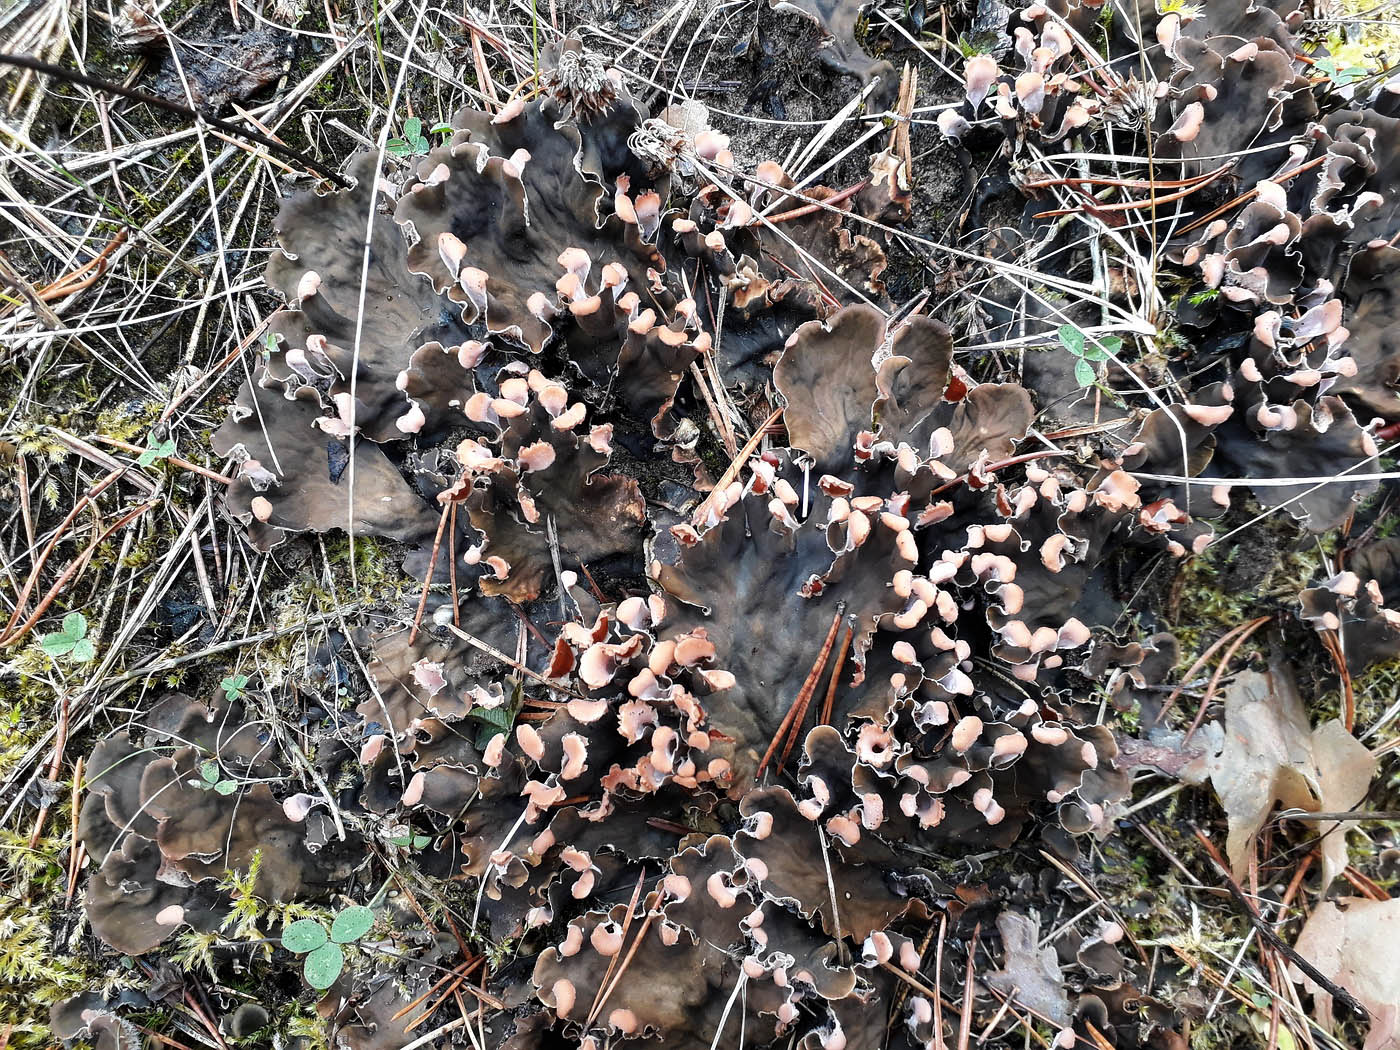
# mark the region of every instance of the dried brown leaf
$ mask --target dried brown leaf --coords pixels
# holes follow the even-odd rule
[[[1376,766],[1374,756],[1335,719],[1312,730],[1292,673],[1286,667],[1276,666],[1266,673],[1248,671],[1238,676],[1225,695],[1223,747],[1208,764],[1208,775],[1228,816],[1227,855],[1235,877],[1243,875],[1254,841],[1275,804],[1315,812],[1340,812],[1354,807],[1365,795]],[[1316,829],[1322,840],[1324,884],[1329,884],[1347,864],[1345,836],[1337,822],[1323,822]]]
[[[1322,901],[1305,925],[1295,945],[1297,951],[1319,969],[1322,974],[1355,996],[1371,1014],[1372,1024],[1362,1050],[1400,1050],[1400,899],[1381,901],[1347,897],[1338,902]],[[1295,968],[1291,968],[1292,980],[1303,981],[1314,996],[1320,1022],[1327,1026],[1331,1019],[1332,997]]]

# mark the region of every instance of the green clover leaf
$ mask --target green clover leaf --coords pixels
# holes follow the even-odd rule
[[[374,915],[371,909],[365,906],[355,905],[342,910],[334,919],[330,931],[330,940],[338,944],[347,944],[358,940],[370,930],[374,921]]]
[[[138,457],[137,464],[142,467],[149,467],[157,461],[170,457],[176,450],[176,445],[173,439],[168,438],[158,442],[153,443],[152,436],[148,436],[147,447]]]
[[[237,788],[237,782],[225,779],[218,782],[214,785],[214,789],[218,794],[226,796],[232,794]]]
[[[224,690],[229,700],[237,700],[242,696],[249,679],[248,675],[237,674],[224,677],[220,683],[220,688]]]
[[[95,658],[96,650],[91,640],[87,638],[88,624],[82,613],[72,612],[65,616],[61,630],[47,634],[41,638],[40,645],[44,652],[55,658],[66,656],[77,662],[88,662]]]
[[[484,748],[497,734],[509,732],[514,720],[516,712],[508,704],[500,707],[490,709],[481,707],[475,707],[469,711],[469,717],[477,720],[480,724],[477,731],[476,743],[479,748]]]
[[[200,776],[206,785],[212,786],[220,780],[220,769],[216,760],[206,760],[200,764]]]
[[[400,154],[425,155],[431,146],[423,133],[422,119],[415,117],[409,117],[404,121],[402,139],[393,140],[402,144]]]
[[[41,646],[44,651],[51,656],[56,657],[68,655],[76,644],[76,640],[69,638],[61,632],[54,632],[44,636],[41,640]]]
[[[284,948],[297,953],[310,952],[327,943],[328,936],[323,924],[313,919],[300,919],[286,926],[283,931],[281,941]]]
[[[307,954],[303,967],[304,977],[310,986],[319,991],[327,990],[335,981],[342,971],[344,964],[344,955],[340,946],[334,943],[324,943]]]
[[[1330,57],[1318,60],[1315,64],[1315,68],[1322,73],[1338,87],[1342,87],[1363,79],[1370,75],[1368,70],[1364,67],[1358,66],[1339,67],[1335,59]]]
[[[1117,337],[1106,337],[1101,340],[1097,340],[1086,347],[1082,355],[1083,360],[1090,361],[1098,361],[1107,360],[1111,355],[1115,355],[1122,349],[1122,339]]]
[[[1085,346],[1085,337],[1083,332],[1075,326],[1065,325],[1059,328],[1058,335],[1062,345],[1077,357],[1083,357]]]
[[[1082,359],[1076,362],[1075,369],[1075,378],[1081,388],[1086,388],[1095,384],[1096,380],[1096,374],[1092,365]]]

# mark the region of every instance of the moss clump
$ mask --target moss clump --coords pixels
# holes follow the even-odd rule
[[[104,436],[129,443],[142,444],[145,436],[159,420],[162,407],[153,402],[139,403],[128,402],[99,412],[96,421],[96,432]]]
[[[48,1007],[81,991],[100,987],[105,977],[88,969],[84,956],[72,948],[76,929],[65,903],[66,866],[61,862],[69,840],[66,803],[53,806],[45,826],[52,833],[40,837],[31,847],[29,832],[0,829],[0,881],[7,889],[0,896],[0,1019],[14,1025],[9,1045],[16,1048],[47,1047],[53,1043],[48,1026]],[[69,785],[57,785],[58,798],[67,799]]]
[[[1295,608],[1299,592],[1323,572],[1323,555],[1335,548],[1335,539],[1330,537],[1301,551],[1290,551],[1261,523],[1258,544],[1212,547],[1183,564],[1173,588],[1173,597],[1168,610],[1168,621],[1180,641],[1183,661],[1188,665],[1219,633],[1266,614]]]
[[[1360,675],[1352,677],[1352,686],[1357,733],[1364,732],[1377,725],[1400,696],[1400,658],[1373,665]],[[1338,717],[1344,705],[1340,685],[1321,694],[1312,706],[1319,718]],[[1391,726],[1396,721],[1392,717]]]
[[[1340,0],[1340,10],[1331,25],[1332,32],[1326,38],[1327,49],[1338,68],[1356,66],[1372,69],[1384,69],[1400,51],[1400,29],[1395,22],[1377,17],[1378,7],[1372,0]]]

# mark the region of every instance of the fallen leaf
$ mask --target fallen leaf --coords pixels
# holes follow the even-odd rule
[[[997,917],[997,925],[1003,941],[1003,969],[987,975],[986,980],[991,987],[1057,1025],[1068,1025],[1071,1016],[1056,951],[1053,947],[1038,949],[1039,934],[1037,921],[1027,916],[1005,910]]]
[[[1210,780],[1228,816],[1227,856],[1236,879],[1243,877],[1256,838],[1276,804],[1312,812],[1338,812],[1350,810],[1364,798],[1376,768],[1375,757],[1335,719],[1312,730],[1291,670],[1278,664],[1265,673],[1242,672],[1225,693],[1222,746],[1218,754],[1203,760],[1197,769]],[[1334,821],[1316,822],[1316,832],[1321,838],[1323,884],[1328,886],[1348,864],[1345,827]]]
[[[1351,994],[1371,1013],[1371,1027],[1362,1050],[1400,1050],[1400,899],[1377,901],[1360,898],[1344,898],[1340,902],[1322,901],[1310,917],[1295,944],[1295,949],[1327,978]],[[1324,1027],[1331,1025],[1332,997],[1293,966],[1289,966],[1291,980],[1302,982],[1315,998],[1317,1017]]]

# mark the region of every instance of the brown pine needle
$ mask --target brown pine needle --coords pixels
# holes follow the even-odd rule
[[[935,959],[935,995],[933,999],[935,1037],[935,1050],[946,1050],[946,1043],[943,1036],[943,1022],[941,984],[943,953],[948,922],[947,913],[940,915],[940,920]]]
[[[772,739],[755,773],[755,780],[760,779],[777,750],[796,720],[800,723],[800,714],[805,714],[805,709],[831,650],[844,608],[841,602],[822,646],[804,682]]]
[[[843,637],[830,680],[818,724],[830,725],[835,696],[838,688],[840,675],[853,638],[854,630],[853,626],[848,625]]]
[[[482,956],[475,959],[466,960],[441,978],[423,994],[390,1017],[389,1021],[396,1021],[409,1013],[435,993],[440,988],[455,977],[460,979],[466,976],[476,966],[482,961]]]
[[[1248,624],[1240,624],[1230,629],[1200,655],[1181,678],[1181,681],[1169,695],[1156,716],[1153,724],[1157,724],[1173,706],[1187,685],[1205,665],[1213,654],[1225,645]]]
[[[448,997],[456,993],[466,979],[467,973],[458,973],[437,999],[425,1008],[419,1016],[404,1027],[403,1034],[407,1035],[426,1021],[447,1001]],[[420,1002],[433,992],[429,991],[417,1001]],[[453,978],[453,974],[449,974],[444,980]],[[402,1015],[402,1012],[394,1018]],[[404,1010],[413,1008],[409,1007]]]
[[[409,637],[410,644],[415,640],[425,609],[438,555],[440,551],[443,533],[448,520],[449,514],[454,505],[452,500],[444,502],[425,574],[423,586]]]
[[[1205,712],[1218,687],[1219,682],[1229,665],[1234,655],[1243,643],[1256,631],[1271,620],[1272,616],[1265,616],[1252,621],[1241,630],[1222,657],[1208,685],[1197,712],[1182,742],[1183,747],[1189,741],[1204,719]]]
[[[821,675],[831,651],[841,614],[839,610],[815,663],[799,694],[798,707],[792,720],[787,739],[777,763],[776,771],[780,774],[796,742],[800,738],[802,729],[811,700],[821,679]]]
[[[1209,213],[1183,227],[1176,235],[1183,236],[1238,206],[1252,200],[1258,193],[1257,186],[1236,198],[1223,204]],[[1274,183],[1280,184],[1325,162],[1328,157],[1324,154],[1269,180]]]
[[[638,950],[648,934],[649,929],[655,918],[660,913],[655,910],[649,910],[627,954],[598,1001],[596,1006],[585,1027],[590,1026],[606,1005],[607,1001],[626,972]]]
[[[957,1050],[967,1050],[971,1036],[974,989],[974,964],[980,932],[980,921],[975,927],[969,943],[958,1037],[957,1042]]]
[[[619,955],[614,955],[610,960],[591,1007],[584,1026],[585,1031],[591,1026],[602,1006],[610,989],[609,981],[618,963]],[[639,876],[631,898],[624,915],[622,931],[622,943],[626,943],[627,936],[638,901],[645,883],[645,870]]]
[[[766,220],[771,223],[778,223],[802,217],[845,201],[858,193],[869,185],[869,179],[867,178],[824,199],[821,204],[807,204],[770,217]]]
[[[733,459],[709,495],[701,503],[692,516],[692,524],[699,525],[704,519],[706,513],[716,493],[723,491],[737,475],[743,464],[755,450],[769,427],[777,421],[784,410],[779,408],[774,410],[761,426],[756,429],[753,435]]]
[[[1338,633],[1327,629],[1320,636],[1334,663],[1342,686],[1344,725],[1348,733],[1354,732],[1356,708],[1352,679]]]

